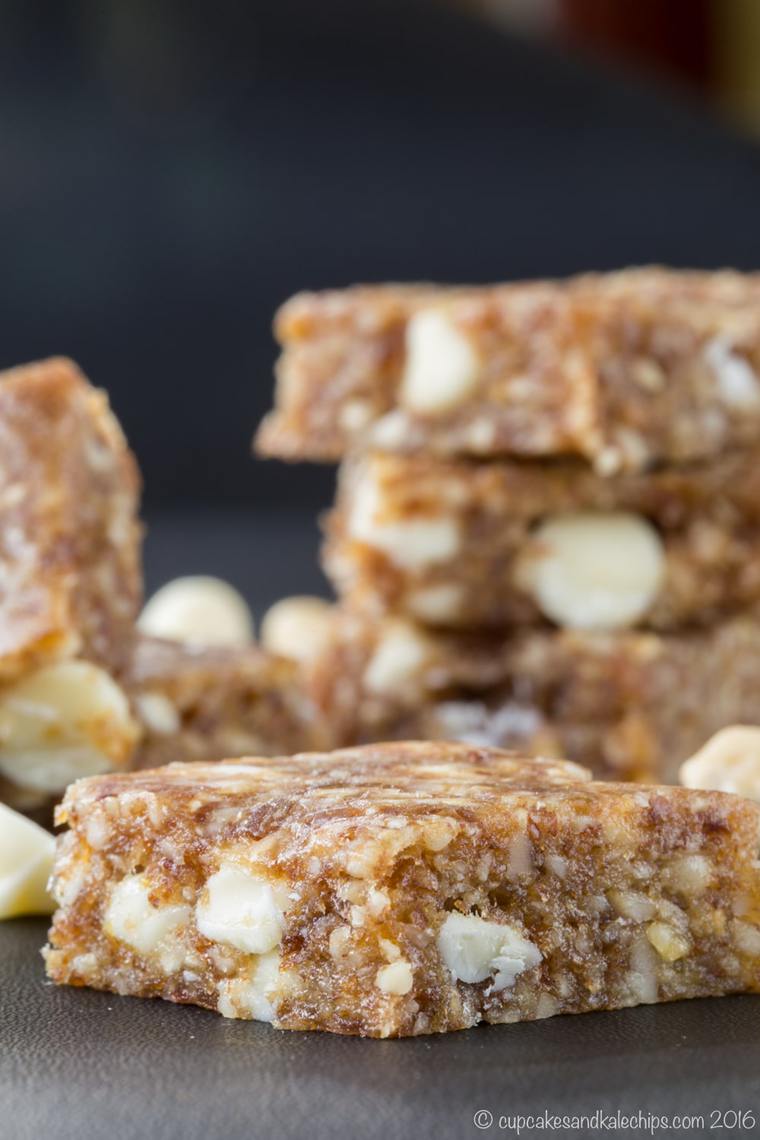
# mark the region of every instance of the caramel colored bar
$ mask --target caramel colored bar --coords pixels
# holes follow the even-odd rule
[[[760,462],[749,452],[722,457],[707,466],[689,466],[601,478],[582,462],[472,464],[374,452],[346,462],[342,470],[337,507],[328,518],[325,565],[336,589],[354,605],[373,615],[397,610],[434,627],[497,629],[552,621],[574,628],[616,629],[632,625],[672,631],[691,624],[709,625],[760,600]]]
[[[136,465],[105,395],[92,387],[70,360],[53,359],[0,373],[0,763],[0,799],[49,823],[52,818],[51,803],[74,778],[129,766],[139,732],[117,677],[131,653],[134,624],[141,604],[140,527],[137,515],[140,483]]]
[[[0,489],[0,681],[18,679],[32,668],[62,657],[83,657],[110,670],[120,668],[129,653],[133,627],[141,604],[140,527],[137,518],[140,474],[104,394],[92,388],[71,361],[54,359],[0,373],[0,452],[3,456]]]
[[[760,875],[757,864],[760,807],[736,796],[683,789],[592,783],[576,765],[448,744],[401,743],[273,760],[242,760],[213,765],[175,765],[151,772],[88,779],[70,788],[57,820],[70,829],[59,841],[53,884],[58,903],[46,954],[48,974],[57,982],[205,1006],[226,1016],[266,1020],[281,1028],[388,1037],[449,1031],[485,1022],[497,1023],[760,989]]]
[[[263,423],[257,442],[261,454],[296,460],[341,458],[356,440],[368,438],[383,449],[478,457],[576,455],[591,460],[602,474],[664,462],[684,462],[712,456],[760,440],[760,277],[729,272],[709,273],[646,268],[570,279],[472,288],[391,285],[301,294],[286,303],[277,316],[275,331],[283,350],[277,368],[276,410]]]

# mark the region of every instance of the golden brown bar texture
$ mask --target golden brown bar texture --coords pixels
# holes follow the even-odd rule
[[[48,661],[77,655],[113,670],[124,663],[141,602],[140,529],[137,517],[140,484],[138,470],[104,393],[93,389],[70,360],[53,359],[0,373],[0,568],[0,680],[11,680]]]
[[[760,717],[760,628],[756,615],[740,615],[711,629],[671,635],[632,631],[611,634],[533,629],[510,636],[478,636],[435,632],[400,618],[373,619],[336,608],[331,633],[322,651],[302,668],[304,685],[337,744],[389,739],[455,739],[578,760],[603,778],[676,783],[679,764],[693,754],[716,730],[734,723],[756,723]]]
[[[287,459],[339,460],[356,440],[368,437],[387,450],[424,451],[445,456],[583,456],[606,475],[623,467],[640,469],[657,462],[683,462],[706,458],[760,440],[760,276],[731,272],[674,271],[653,267],[553,281],[456,288],[387,285],[300,294],[282,306],[274,328],[281,347],[275,409],[261,427],[257,440],[260,453]]]
[[[582,462],[563,461],[545,464],[511,462],[482,463],[442,462],[422,456],[401,456],[375,452],[347,461],[342,468],[338,501],[326,522],[325,566],[337,590],[349,603],[373,615],[396,610],[433,626],[470,629],[539,624],[554,617],[551,592],[544,602],[538,573],[545,557],[561,558],[563,614],[577,622],[593,620],[600,590],[610,597],[596,617],[611,628],[633,624],[667,631],[692,624],[707,625],[760,600],[760,464],[753,452],[728,455],[710,464],[601,478]],[[589,582],[578,582],[578,598],[570,598],[568,579],[579,556],[589,559]],[[556,531],[561,548],[547,538]]]
[[[199,647],[140,635],[123,682],[131,699],[143,735],[132,766],[150,769],[174,761],[210,761],[251,754],[270,755],[318,747],[323,741],[316,713],[300,683],[296,664],[256,648]]]
[[[577,766],[450,744],[401,743],[273,760],[244,760],[212,765],[175,765],[152,772],[87,779],[70,788],[58,819],[70,829],[59,841],[53,888],[59,902],[45,955],[53,981],[206,1006],[228,1016],[264,1020],[282,1028],[387,1037],[421,1034],[646,1003],[757,990],[760,984],[760,877],[757,862],[760,807],[735,796],[682,789],[591,783]]]

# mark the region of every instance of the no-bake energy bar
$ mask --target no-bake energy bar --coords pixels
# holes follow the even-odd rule
[[[322,738],[316,713],[302,687],[295,664],[255,647],[204,647],[140,635],[124,681],[141,728],[141,741],[132,765],[139,768],[152,768],[174,761],[209,761],[252,754],[269,755],[321,746]]]
[[[752,451],[725,456],[705,466],[686,466],[601,478],[583,462],[526,463],[503,461],[491,463],[442,462],[423,456],[402,456],[376,452],[347,461],[342,469],[338,504],[328,518],[325,566],[341,596],[371,614],[399,611],[430,625],[466,629],[495,629],[553,621],[566,627],[613,629],[634,625],[664,630],[709,624],[760,600],[760,463]]]
[[[134,624],[141,604],[140,527],[137,516],[140,474],[104,393],[92,388],[70,360],[53,359],[0,373],[0,627],[0,682],[17,678],[34,667],[62,657],[80,656],[113,671],[122,665],[129,654]]]
[[[644,468],[655,462],[682,462],[713,456],[760,439],[760,277],[732,272],[706,273],[646,268],[553,281],[454,289],[390,285],[301,294],[288,301],[277,316],[275,331],[283,350],[277,368],[276,408],[259,429],[259,452],[288,459],[340,459],[357,439],[371,438],[382,449],[480,457],[577,455],[590,459],[601,473]]]
[[[243,760],[213,765],[175,765],[152,772],[91,778],[70,788],[57,819],[69,829],[59,842],[53,886],[59,904],[45,955],[53,981],[206,1006],[230,1017],[256,1018],[283,1028],[390,1037],[434,1032],[675,999],[759,990],[760,980],[760,872],[757,865],[760,807],[736,796],[683,789],[592,783],[575,764],[525,759],[502,752],[447,744],[400,743],[276,760]]]
[[[51,821],[50,801],[75,777],[129,765],[138,734],[126,696],[115,678],[129,658],[142,589],[140,559],[141,529],[138,521],[139,473],[105,395],[92,387],[70,360],[53,359],[0,373],[0,737],[0,799]]]

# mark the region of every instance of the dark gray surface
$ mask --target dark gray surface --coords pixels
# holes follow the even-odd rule
[[[660,1131],[660,1135],[708,1135],[711,1112],[746,1108],[760,1114],[760,998],[731,998],[553,1019],[537,1023],[487,1028],[433,1038],[386,1042],[276,1031],[256,1023],[230,1021],[198,1009],[51,986],[45,982],[38,949],[46,937],[44,920],[25,920],[0,925],[0,1135],[9,1140],[107,1140],[197,1140],[250,1138],[405,1137],[438,1140],[479,1135],[472,1118],[478,1109],[494,1112],[495,1122],[483,1135],[510,1135],[497,1127],[499,1114],[616,1112],[705,1115],[705,1127]],[[589,1131],[560,1129],[559,1135],[588,1135]],[[645,1123],[624,1135],[647,1135]]]
[[[320,535],[316,514],[308,509],[268,510],[176,508],[152,513],[148,518],[144,554],[146,594],[150,594],[172,577],[189,574],[213,574],[229,580],[243,593],[253,607],[257,623],[267,607],[283,596],[299,593],[315,593],[329,596],[330,590],[318,566]],[[251,462],[252,471],[268,465]]]

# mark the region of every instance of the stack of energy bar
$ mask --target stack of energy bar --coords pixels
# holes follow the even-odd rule
[[[760,719],[760,276],[647,268],[571,279],[480,288],[368,287],[296,296],[279,312],[275,331],[284,349],[278,365],[277,405],[257,435],[259,453],[291,460],[342,460],[337,503],[327,520],[324,565],[341,598],[304,669],[309,691],[338,744],[389,737],[460,739],[576,758],[615,778],[675,780],[678,764],[724,724]]]

